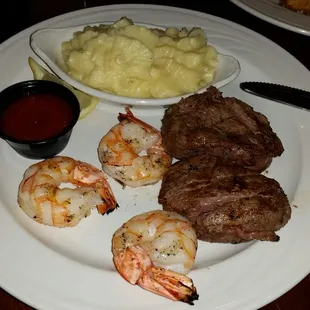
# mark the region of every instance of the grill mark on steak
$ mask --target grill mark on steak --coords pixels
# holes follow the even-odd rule
[[[249,241],[255,239],[269,241],[278,241],[279,237],[275,233],[287,223],[291,215],[291,208],[285,194],[277,181],[245,168],[220,164],[217,158],[204,155],[178,161],[171,166],[163,178],[158,200],[164,210],[177,212],[190,220],[195,228],[199,239],[210,242],[237,243]]]
[[[205,92],[201,94],[196,94],[181,100],[167,109],[162,120],[161,132],[164,146],[170,155],[178,159],[182,159],[203,154],[207,154],[221,158],[222,162],[246,167],[252,170],[261,172],[269,166],[273,158],[281,155],[284,150],[283,146],[279,138],[273,131],[266,116],[253,110],[249,105],[235,98],[223,98],[222,93],[212,86]]]

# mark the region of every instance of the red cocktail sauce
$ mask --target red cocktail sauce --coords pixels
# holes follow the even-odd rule
[[[73,117],[73,112],[71,106],[63,99],[53,94],[31,94],[18,99],[13,102],[5,109],[0,117],[0,130],[8,136],[17,140],[34,141],[45,140],[55,136],[62,132],[67,126],[71,124]]]

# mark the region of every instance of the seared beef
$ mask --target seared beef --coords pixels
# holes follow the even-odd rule
[[[214,157],[201,156],[179,161],[170,167],[163,179],[159,195],[159,203],[163,205],[163,210],[174,211],[188,218],[193,224],[199,239],[211,242],[232,243],[237,243],[249,241],[255,239],[269,241],[278,241],[279,239],[275,232],[284,226],[290,218],[291,210],[287,197],[277,181],[255,172],[240,167],[223,165]]]
[[[162,120],[162,126],[161,130],[164,146],[170,155],[178,159],[182,159],[201,154],[205,154],[220,157],[222,162],[248,167],[253,170],[261,172],[269,166],[273,157],[280,156],[284,150],[281,142],[270,126],[268,119],[262,114],[254,111],[249,105],[235,98],[224,98],[221,93],[214,87],[210,87],[207,91],[201,94],[196,94],[186,98],[168,108]]]

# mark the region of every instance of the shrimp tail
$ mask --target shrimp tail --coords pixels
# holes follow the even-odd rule
[[[127,107],[125,108],[126,114],[122,113],[119,113],[118,119],[120,122],[124,120],[128,120],[139,125],[144,128],[147,132],[152,133],[159,133],[159,130],[155,128],[149,124],[135,117],[133,113],[131,111],[129,107]]]
[[[119,207],[119,206],[114,195],[110,186],[107,182],[101,182],[99,186],[100,187],[99,191],[101,197],[103,201],[104,202],[99,205],[97,205],[97,207],[98,213],[103,214],[107,213],[108,214],[112,212]]]
[[[175,298],[172,299],[185,302],[193,306],[193,301],[198,300],[199,296],[195,287],[192,280],[186,276],[162,268],[156,267],[152,267],[152,273],[156,282],[158,283]]]
[[[96,187],[100,195],[102,202],[96,206],[99,214],[103,214],[107,213],[108,214],[115,210],[118,206],[116,199],[108,182],[105,177],[104,173],[95,167],[90,165],[86,165],[84,162],[78,161],[76,167],[73,172],[73,177],[74,183],[78,186],[89,183],[95,184]]]
[[[134,285],[138,285],[147,290],[175,301],[182,301],[192,305],[194,300],[198,300],[199,296],[192,280],[186,276],[167,270],[163,268],[155,267],[145,250],[138,246],[127,247],[127,248],[114,257],[114,263],[116,268],[125,280]]]
[[[120,122],[124,120],[130,119],[131,120],[138,120],[131,111],[129,107],[126,107],[125,109],[126,113],[125,114],[123,113],[119,113],[118,119]]]

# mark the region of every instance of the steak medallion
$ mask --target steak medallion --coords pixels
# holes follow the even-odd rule
[[[240,243],[252,240],[273,241],[278,241],[277,231],[287,224],[291,216],[291,208],[288,200],[283,190],[277,181],[254,171],[241,167],[223,164],[218,158],[204,155],[182,160],[173,164],[165,175],[163,179],[159,195],[159,203],[163,205],[163,210],[174,211],[188,218],[193,224],[199,239],[204,241],[226,243]]]
[[[223,97],[220,91],[216,88],[212,86],[207,89],[204,93],[192,95],[169,107],[165,112],[162,122],[161,132],[164,146],[170,155],[177,159],[184,159],[194,156],[206,154],[220,158],[222,162],[249,168],[249,169],[260,172],[266,169],[271,163],[273,158],[281,155],[284,149],[280,139],[273,131],[266,116],[253,110],[249,105],[235,98]]]

